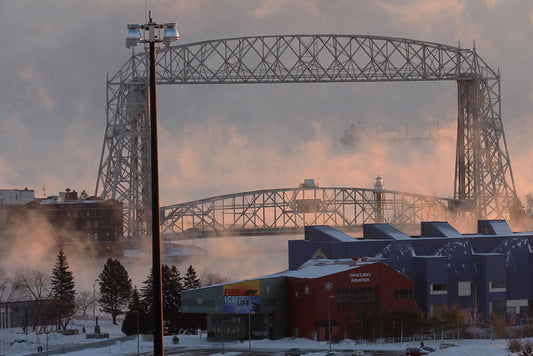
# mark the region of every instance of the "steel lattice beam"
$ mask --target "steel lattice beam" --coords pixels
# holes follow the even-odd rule
[[[181,45],[159,50],[157,61],[157,84],[224,84],[271,83],[373,82],[455,80],[458,84],[458,124],[454,198],[472,201],[478,218],[506,217],[516,194],[501,118],[500,77],[472,50],[435,43],[407,39],[369,36],[329,35],[281,35],[236,38],[216,40]],[[147,108],[147,54],[135,54],[107,83],[107,123],[95,194],[104,198],[121,200],[125,206],[125,236],[146,235],[150,211],[150,201],[149,131]],[[260,211],[250,210],[241,218],[248,222],[261,219]],[[283,224],[294,224],[300,217],[282,215]],[[410,210],[408,202],[403,202],[402,206]],[[327,221],[335,221],[334,213]],[[273,198],[268,196],[266,203]]]
[[[236,233],[267,233],[298,230],[307,225],[328,225],[344,228],[359,226],[365,223],[376,223],[379,210],[382,222],[397,224],[417,224],[422,221],[435,220],[454,220],[457,211],[465,201],[408,193],[372,189],[350,188],[300,187],[247,192],[225,195],[169,206],[162,208],[162,232],[165,237],[182,237],[201,236],[231,232]]]

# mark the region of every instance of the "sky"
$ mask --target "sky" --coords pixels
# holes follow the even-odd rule
[[[181,37],[177,44],[244,36],[299,34],[336,34],[384,36],[413,39],[469,48],[473,47],[489,66],[501,73],[502,116],[517,192],[521,198],[533,191],[533,167],[532,120],[533,85],[529,61],[533,54],[533,2],[529,0],[330,0],[159,0],[77,0],[75,7],[70,0],[0,0],[0,87],[0,188],[34,189],[36,197],[55,195],[67,188],[94,194],[106,123],[106,76],[116,74],[132,53],[124,47],[127,23],[145,23],[146,9],[152,10],[154,22],[177,22]],[[323,187],[373,187],[375,177],[381,175],[386,189],[448,197],[453,196],[457,110],[457,83],[434,82],[313,84],[158,86],[160,203],[167,205],[236,192],[297,186],[310,177]],[[249,271],[242,278],[276,272],[286,267],[286,238],[274,244],[270,241],[209,243],[208,249],[217,251],[227,273]],[[244,246],[250,255],[255,247],[274,251],[276,262],[268,266],[251,262],[253,269],[232,265]],[[362,132],[354,145],[342,145],[340,139],[352,124]],[[40,249],[32,249],[35,261],[51,262],[44,238],[40,238]],[[407,133],[412,137],[433,137],[433,141],[419,144],[389,140]],[[44,236],[53,235],[34,225],[19,233],[31,240],[32,229]],[[98,272],[90,271],[83,278],[88,289]],[[148,274],[146,268],[134,274],[138,282]],[[19,238],[22,251],[26,257],[25,238]],[[25,261],[12,254],[13,264]],[[75,267],[77,274],[87,269]]]
[[[2,0],[0,4],[0,28],[4,34],[0,39],[0,188],[33,188],[37,196],[57,194],[67,188],[94,193],[106,122],[106,75],[117,73],[130,55],[124,44],[127,23],[145,23],[145,9],[150,9],[156,22],[177,22],[181,37],[178,44],[243,36],[289,34],[341,34],[385,36],[414,39],[472,48],[474,42],[479,55],[494,69],[499,69],[502,76],[502,115],[517,189],[520,196],[533,191],[529,178],[533,170],[529,158],[533,150],[529,138],[533,132],[530,110],[533,94],[529,62],[532,53],[533,3],[529,0],[399,0],[391,1],[337,0],[333,1],[307,0],[179,0],[167,1],[119,0],[113,1],[79,0],[74,7],[68,0]],[[313,178],[322,186],[371,187],[377,174],[384,178],[385,188],[417,193],[453,196],[457,105],[456,82],[417,83],[282,84],[245,86],[158,86],[158,96],[161,203],[167,205],[228,193],[269,188],[294,187],[307,178]],[[375,131],[398,136],[408,129],[411,136],[433,135],[436,139],[431,145],[393,144],[385,139],[376,140]],[[340,138],[351,123],[365,128],[367,133],[357,145],[347,147],[340,144]]]

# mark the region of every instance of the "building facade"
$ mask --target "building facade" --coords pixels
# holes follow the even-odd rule
[[[267,338],[274,339],[286,337],[286,279],[282,276],[267,277],[188,290],[182,292],[182,313],[206,314],[207,320],[208,336],[213,338],[240,339],[248,339],[249,332],[253,338]]]
[[[27,203],[31,202],[35,200],[35,196],[34,191],[26,188],[22,190],[18,189],[0,189],[0,206],[6,206],[23,205]]]
[[[79,197],[77,192],[68,189],[58,195],[40,199],[29,199],[30,195],[34,197],[33,191],[24,191],[12,190],[8,192],[4,191],[4,202],[8,201],[7,196],[13,204],[5,204],[0,206],[0,230],[3,234],[2,243],[10,243],[10,235],[21,226],[35,226],[36,239],[46,226],[53,235],[58,244],[67,248],[71,246],[79,251],[79,247],[101,256],[122,256],[124,248],[123,243],[123,204],[115,200],[104,200],[94,197],[89,197],[84,191]]]
[[[463,309],[474,309],[487,319],[492,313],[501,317],[510,318],[527,318],[533,316],[533,232],[513,233],[504,220],[479,220],[477,234],[462,234],[446,222],[422,222],[420,236],[408,236],[388,224],[369,224],[364,226],[362,237],[356,238],[327,226],[308,226],[305,230],[305,239],[289,241],[289,268],[294,270],[310,259],[317,258],[337,259],[355,256],[376,258],[414,281],[414,297],[417,304],[427,316],[432,316],[438,306],[458,304]]]
[[[368,330],[376,324],[369,320],[377,320],[386,312],[395,312],[399,314],[414,309],[413,290],[413,281],[382,263],[366,259],[357,259],[325,260],[320,259],[309,261],[296,271],[287,272],[287,327],[290,337],[302,337],[318,340],[340,339],[361,337],[366,324]]]
[[[253,338],[304,337],[319,340],[349,336],[354,336],[361,324],[357,322],[363,317],[376,319],[384,310],[400,312],[414,309],[413,290],[413,281],[382,263],[377,261],[366,259],[352,259],[332,260],[321,259],[309,261],[298,268],[255,279],[184,291],[182,293],[182,313],[205,313],[207,317],[207,326],[211,337],[231,339],[247,339],[250,332]]]

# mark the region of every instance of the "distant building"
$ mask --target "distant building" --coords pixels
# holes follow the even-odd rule
[[[364,225],[362,238],[355,238],[327,226],[309,226],[305,228],[305,239],[289,241],[289,269],[296,270],[310,259],[317,258],[340,259],[354,256],[376,258],[414,281],[414,298],[426,315],[432,316],[437,308],[443,304],[452,305],[456,303],[462,308],[471,310],[475,307],[486,319],[493,313],[501,317],[518,320],[533,317],[533,261],[533,232],[513,233],[504,220],[479,220],[478,225],[478,233],[463,235],[446,222],[422,222],[421,227],[421,236],[408,236],[388,224],[370,224]]]
[[[34,190],[30,190],[26,188],[22,190],[16,189],[0,189],[0,206],[6,206],[23,205],[27,203],[31,202],[35,200]]]
[[[105,200],[95,197],[89,197],[84,191],[79,197],[77,192],[66,188],[66,192],[61,192],[59,196],[50,196],[46,198],[28,200],[30,195],[33,196],[33,191],[24,191],[13,190],[3,195],[11,199],[7,200],[5,197],[4,201],[16,202],[18,198],[25,203],[0,205],[0,230],[5,232],[21,224],[35,223],[34,218],[44,219],[50,224],[59,244],[70,243],[89,243],[100,244],[119,242],[123,240],[123,204],[116,200]]]
[[[57,300],[51,299],[46,299],[44,300],[32,300],[0,301],[0,329],[22,328],[22,331],[30,331],[34,325],[40,329],[44,325],[52,325],[56,323],[57,313]]]
[[[250,320],[252,338],[280,338],[288,336],[303,337],[319,340],[329,340],[328,326],[331,325],[331,333],[334,339],[347,334],[355,335],[355,322],[363,317],[376,319],[382,310],[405,311],[414,309],[413,290],[413,281],[382,263],[374,260],[366,259],[352,259],[330,260],[309,260],[297,269],[249,280],[190,290],[182,291],[182,313],[205,313],[207,317],[207,324],[210,337],[221,337],[221,330],[224,329],[224,339],[247,339]]]

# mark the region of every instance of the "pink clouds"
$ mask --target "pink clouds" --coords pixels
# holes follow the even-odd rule
[[[308,140],[294,142],[290,155],[285,154],[275,138],[267,139],[265,146],[258,146],[241,132],[236,124],[219,117],[213,121],[203,124],[191,124],[184,128],[181,136],[172,138],[164,130],[161,138],[161,185],[164,192],[164,204],[188,201],[221,194],[234,193],[248,190],[295,187],[306,178],[319,179],[322,186],[370,187],[377,175],[383,176],[387,188],[411,192],[449,196],[453,194],[454,160],[454,145],[455,121],[433,132],[435,138],[432,142],[421,145],[393,142],[385,138],[361,137],[356,147],[342,148],[337,138],[332,138],[324,132],[325,124],[314,122],[310,124],[313,128],[313,136]]]
[[[448,1],[434,0],[413,0],[406,3],[400,4],[388,2],[380,2],[380,6],[384,12],[390,14],[390,20],[398,29],[403,28],[407,28],[414,30],[421,35],[431,38],[437,33],[449,28],[461,28],[468,25],[466,10],[466,3],[461,0],[452,0]]]

